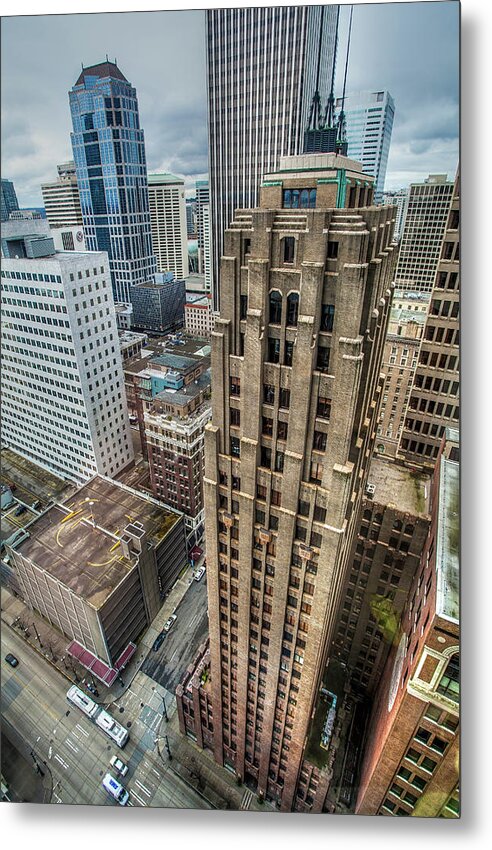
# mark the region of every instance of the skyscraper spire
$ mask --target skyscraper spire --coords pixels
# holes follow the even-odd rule
[[[346,56],[341,109],[338,119],[338,123],[337,127],[338,131],[337,138],[337,152],[347,155],[346,123],[344,108],[346,88],[346,84],[349,56],[352,24],[353,12],[353,6],[351,6],[350,14]]]

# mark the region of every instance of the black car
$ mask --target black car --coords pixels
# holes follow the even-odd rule
[[[15,512],[15,516],[18,516],[25,512],[27,509],[25,505],[19,504]]]
[[[11,654],[9,652],[5,657],[5,659],[10,666],[14,667],[18,666],[19,662],[17,658]]]
[[[154,642],[153,647],[152,646],[153,651],[157,651],[159,649],[163,642],[166,636],[165,632],[160,632]]]

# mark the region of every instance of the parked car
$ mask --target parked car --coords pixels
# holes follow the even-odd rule
[[[24,513],[27,509],[25,505],[21,504],[20,503],[15,511],[15,516],[19,516]]]
[[[166,636],[165,632],[160,632],[154,642],[152,647],[153,651],[157,651],[159,649],[163,642]]]
[[[170,630],[177,618],[177,614],[172,614],[166,622],[163,630],[164,632],[168,632]]]
[[[113,755],[110,761],[110,765],[114,768],[117,773],[122,776],[125,776],[128,771],[128,765],[120,759],[117,755]]]
[[[11,654],[9,652],[5,657],[5,659],[10,666],[14,667],[18,666],[19,662],[17,658]]]
[[[205,573],[206,572],[206,568],[202,565],[196,572],[194,576],[195,581],[200,581]]]

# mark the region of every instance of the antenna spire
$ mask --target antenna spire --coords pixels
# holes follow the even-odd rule
[[[338,120],[338,132],[337,147],[341,153],[346,153],[347,149],[346,130],[346,124],[344,106],[345,102],[347,74],[349,57],[351,35],[353,12],[353,4],[351,7],[349,25],[347,47],[345,66],[341,109]]]

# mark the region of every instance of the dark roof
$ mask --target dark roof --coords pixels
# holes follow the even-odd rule
[[[84,83],[86,75],[91,76],[96,76],[101,78],[112,77],[128,83],[128,81],[114,62],[106,61],[83,69],[76,82],[76,86]]]

